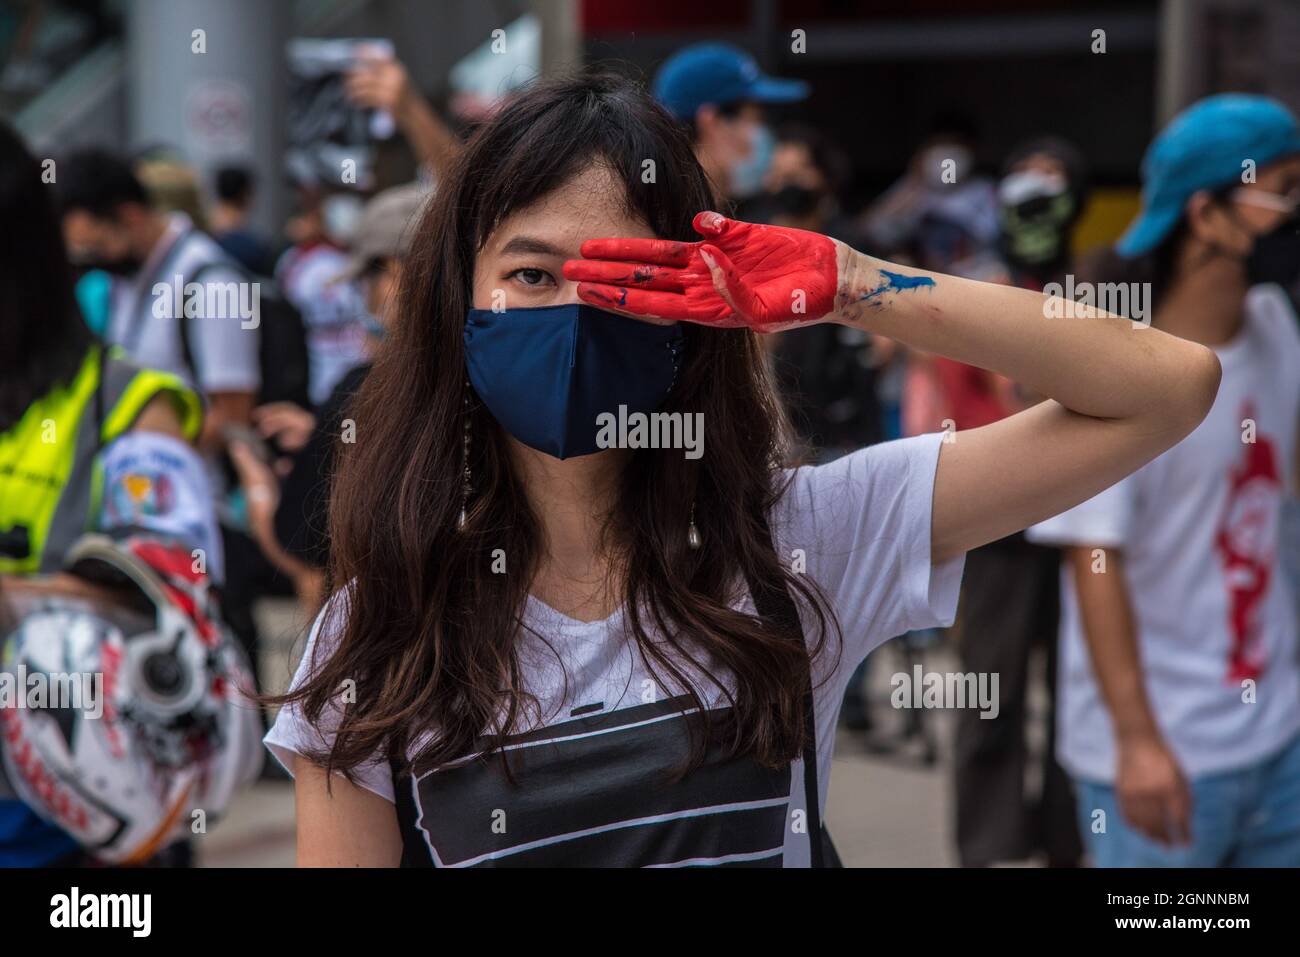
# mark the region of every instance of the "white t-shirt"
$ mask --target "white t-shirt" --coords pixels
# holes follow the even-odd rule
[[[170,216],[167,229],[136,277],[130,280],[114,280],[111,290],[111,313],[105,337],[110,344],[121,345],[135,365],[178,373],[205,395],[217,392],[256,392],[260,385],[259,330],[228,307],[215,309],[220,315],[183,317],[184,299],[177,310],[174,292],[162,300],[162,307],[157,309],[156,285],[163,284],[182,288],[195,281],[215,289],[236,288],[248,305],[254,305],[249,280],[211,238],[194,229],[188,217],[179,213]],[[180,324],[187,323],[194,369],[185,362]]]
[[[520,748],[546,743],[526,756],[528,780],[539,782],[536,792],[505,789],[484,767],[497,762],[471,762],[423,776],[413,789],[425,839],[436,863],[461,866],[492,859],[508,864],[541,847],[577,858],[584,851],[618,857],[617,849],[580,842],[641,841],[631,858],[641,864],[736,863],[802,866],[809,864],[802,761],[781,772],[708,766],[690,775],[684,804],[681,789],[657,790],[659,770],[676,766],[685,755],[680,735],[683,721],[671,699],[681,691],[657,687],[623,629],[623,612],[594,623],[576,622],[531,597],[524,611],[525,624],[546,638],[555,652],[525,630],[519,650],[527,688],[538,696],[545,715]],[[964,555],[934,567],[930,559],[932,495],[942,435],[932,434],[870,447],[822,466],[801,468],[770,518],[776,547],[791,568],[806,560],[806,573],[822,587],[843,627],[842,655],[822,655],[815,696],[820,802],[824,806],[839,707],[849,676],[866,654],[891,637],[913,630],[950,624],[955,614]],[[289,767],[292,754],[323,745],[323,739],[292,706],[284,708],[265,740],[272,753]],[[395,799],[392,771],[382,756],[358,769],[358,784],[391,801]],[[516,831],[513,845],[486,825],[497,808]],[[696,684],[709,709],[726,706],[722,694],[705,681]],[[309,669],[319,625],[319,618],[294,680],[296,687]],[[734,842],[755,835],[753,845],[739,851]],[[753,611],[747,596],[739,607]],[[814,623],[804,622],[811,639]]]
[[[1244,327],[1231,342],[1215,350],[1224,370],[1219,393],[1207,417],[1191,435],[1145,467],[1089,501],[1028,530],[1032,541],[1115,548],[1123,551],[1125,580],[1137,623],[1138,647],[1146,685],[1157,721],[1185,773],[1194,777],[1248,766],[1279,750],[1300,731],[1300,667],[1296,617],[1279,556],[1280,509],[1293,477],[1300,406],[1300,331],[1291,305],[1277,286],[1258,286],[1248,294]],[[1058,753],[1064,768],[1082,779],[1113,782],[1116,757],[1110,716],[1093,675],[1070,573],[1063,572]],[[1254,703],[1243,702],[1248,678],[1254,680]]]

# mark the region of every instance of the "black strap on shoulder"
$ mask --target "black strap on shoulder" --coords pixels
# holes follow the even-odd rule
[[[172,268],[181,251],[195,231],[190,227],[177,236],[149,277],[149,281],[138,288],[131,306],[130,324],[124,331],[121,343],[130,355],[135,355],[147,320],[142,321],[140,317],[141,307],[145,298],[150,294],[157,282],[170,282],[165,272]],[[182,316],[177,318],[183,319],[183,302],[182,307]],[[113,325],[110,320],[109,329]]]
[[[196,388],[199,388],[199,376],[194,355],[192,341],[191,319],[185,316],[182,301],[182,315],[177,317],[180,349],[183,363]],[[246,270],[236,262],[210,261],[198,266],[187,278],[187,283],[202,283],[204,275],[216,269],[226,270],[240,277],[243,282],[250,281]],[[182,238],[188,238],[188,233]]]
[[[190,319],[185,316],[182,307],[182,315],[177,317],[180,349],[183,363],[195,387],[199,387],[200,381],[193,351],[191,326]],[[208,262],[199,266],[186,280],[191,283],[201,283],[203,275],[215,268],[228,268],[226,263]],[[230,270],[238,272],[232,265]]]
[[[399,762],[396,757],[391,757],[389,763],[393,780],[396,811],[402,843],[402,854],[399,867],[406,868],[421,867],[430,869],[433,865],[432,858],[425,843],[421,838],[418,823],[418,815],[414,798],[414,779],[409,773],[403,773]]]
[[[820,820],[820,804],[817,768],[816,719],[811,673],[812,664],[810,659],[807,684],[804,693],[805,736],[803,749],[804,783],[807,822],[812,868],[826,867],[823,829]],[[759,581],[747,575],[747,581],[757,612],[763,617],[779,624],[798,636],[801,645],[806,649],[806,641],[797,607],[784,582],[777,586]],[[760,534],[771,553],[777,554],[769,525],[765,516],[761,520]]]

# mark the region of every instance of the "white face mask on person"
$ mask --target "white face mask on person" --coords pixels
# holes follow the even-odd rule
[[[761,190],[763,182],[772,162],[776,144],[775,137],[767,126],[761,123],[756,123],[751,126],[750,137],[750,150],[748,156],[735,163],[731,169],[731,194],[737,198],[746,198],[754,196]]]
[[[356,237],[364,204],[363,199],[358,195],[350,193],[338,193],[325,198],[321,205],[323,228],[331,240],[343,246],[349,246]]]

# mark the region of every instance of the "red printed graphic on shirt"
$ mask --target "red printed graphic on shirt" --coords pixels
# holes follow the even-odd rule
[[[1229,627],[1232,643],[1229,656],[1229,680],[1258,679],[1265,667],[1264,654],[1260,646],[1261,634],[1260,614],[1271,584],[1276,547],[1276,533],[1282,486],[1276,444],[1267,436],[1256,433],[1254,442],[1243,443],[1244,455],[1228,476],[1228,496],[1215,539],[1215,547],[1223,567],[1229,600]],[[1242,407],[1241,419],[1255,419],[1253,406],[1249,402]]]

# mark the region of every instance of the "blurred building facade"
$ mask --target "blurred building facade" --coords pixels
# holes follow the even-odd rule
[[[163,146],[196,165],[205,184],[217,166],[236,164],[253,169],[262,185],[253,219],[263,229],[279,229],[287,206],[283,161],[287,76],[285,49],[291,37],[387,38],[421,90],[436,99],[444,95],[451,66],[498,28],[536,7],[544,27],[544,62],[563,62],[563,24],[577,24],[576,0],[473,2],[430,2],[426,0],[94,0],[63,5],[56,0],[41,0],[7,10],[12,30],[0,32],[0,54],[15,54],[26,33],[35,31],[37,39],[25,44],[61,68],[36,86],[0,97],[0,106],[39,153],[54,156],[86,144],[131,152]],[[76,38],[83,44],[73,57],[56,49],[58,45],[71,46]],[[568,44],[576,42],[575,28],[568,29]]]
[[[264,229],[278,228],[288,201],[282,177],[287,83],[284,47],[292,37],[381,37],[389,39],[421,89],[437,103],[447,96],[450,67],[499,29],[530,12],[540,27],[543,71],[587,60],[629,62],[649,78],[658,62],[683,44],[704,39],[724,39],[748,48],[769,71],[810,80],[814,95],[797,109],[799,121],[818,127],[842,144],[854,161],[853,202],[876,194],[894,178],[937,115],[965,114],[979,133],[979,158],[991,166],[1025,135],[1054,132],[1074,139],[1089,158],[1103,206],[1109,188],[1132,193],[1142,150],[1159,124],[1196,97],[1227,88],[1267,92],[1300,109],[1300,4],[1292,0],[715,0],[492,0],[33,0],[3,5],[0,54],[13,61],[35,50],[38,69],[0,71],[0,105],[38,151],[50,155],[92,142],[125,150],[169,147],[204,172],[234,162],[254,169],[263,185],[254,219]],[[1120,204],[1110,218],[1120,222],[1129,211]],[[1096,50],[1097,31],[1104,32],[1104,53]]]

